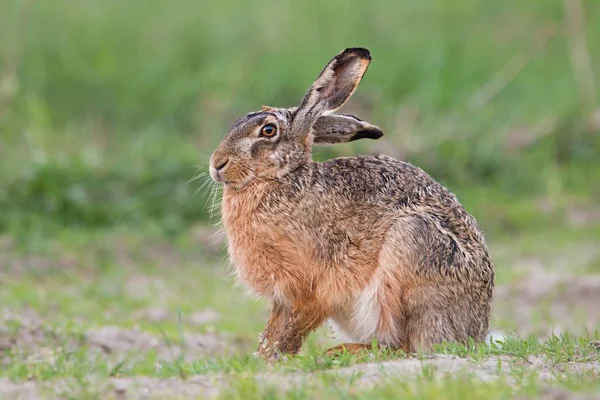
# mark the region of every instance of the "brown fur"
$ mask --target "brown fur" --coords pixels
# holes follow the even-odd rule
[[[357,87],[371,59],[365,49],[347,49],[329,62],[298,108],[289,109],[266,107],[260,112],[250,114],[234,123],[227,136],[211,157],[211,177],[225,184],[222,202],[223,226],[228,238],[229,252],[239,279],[256,293],[270,300],[271,314],[258,349],[259,356],[272,360],[284,353],[294,354],[299,351],[306,336],[328,319],[363,345],[376,338],[381,345],[408,351],[429,350],[433,344],[446,340],[466,341],[470,338],[481,342],[487,333],[494,278],[493,266],[483,237],[475,221],[462,207],[455,196],[417,167],[385,156],[364,156],[334,159],[323,163],[311,162],[310,152],[313,143],[338,143],[356,139],[359,130],[362,137],[377,138],[382,133],[378,128],[351,116],[322,115],[342,106]],[[279,132],[274,138],[261,138],[259,132],[264,123],[276,124]]]

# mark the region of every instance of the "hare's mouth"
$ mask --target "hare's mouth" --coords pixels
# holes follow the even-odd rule
[[[252,181],[254,177],[252,176],[241,177],[240,179],[232,179],[219,171],[211,171],[211,178],[216,182],[224,186],[233,188],[237,190],[242,188],[248,184]]]
[[[247,177],[238,181],[224,181],[223,183],[225,187],[230,187],[235,190],[240,190],[244,188],[254,180],[254,177],[250,176]]]
[[[222,184],[225,188],[229,188],[235,190],[240,190],[244,188],[254,180],[254,176],[250,175],[248,176],[240,177],[240,179],[236,179],[232,180],[230,177],[218,176],[218,175],[212,178],[218,183]]]

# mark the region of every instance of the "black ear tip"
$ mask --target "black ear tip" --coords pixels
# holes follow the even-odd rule
[[[371,132],[371,138],[374,139],[378,139],[384,136],[384,134],[382,130],[378,129],[372,129]]]
[[[358,131],[347,141],[353,141],[361,139],[378,139],[384,136],[383,131],[377,128],[370,128],[372,129],[367,129]]]
[[[355,47],[353,48],[349,48],[345,49],[342,53],[344,55],[354,55],[364,59],[371,60],[371,58],[370,51],[365,48]]]

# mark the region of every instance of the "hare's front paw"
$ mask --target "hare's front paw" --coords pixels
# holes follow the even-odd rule
[[[261,358],[271,364],[275,363],[275,362],[287,359],[287,357],[279,351],[278,342],[270,343],[267,339],[263,337],[257,350],[254,354],[255,357]]]
[[[261,334],[260,341],[258,348],[254,353],[254,356],[261,358],[266,361],[271,362],[275,362],[279,357],[277,349],[277,342],[271,343],[265,336]]]
[[[262,359],[269,364],[274,364],[279,361],[282,361],[287,360],[287,357],[283,354],[277,350],[273,351],[257,350],[259,351],[254,352],[253,355],[258,358]]]

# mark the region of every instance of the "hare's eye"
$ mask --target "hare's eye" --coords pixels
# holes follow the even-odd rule
[[[274,137],[277,133],[277,128],[275,125],[271,124],[267,124],[262,127],[260,132],[260,136],[269,138]]]

